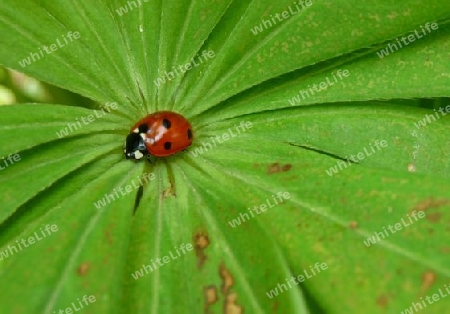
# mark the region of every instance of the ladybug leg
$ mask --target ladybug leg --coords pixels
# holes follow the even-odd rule
[[[152,155],[150,154],[146,154],[146,157],[145,157],[150,164],[153,164],[153,162],[151,158]]]

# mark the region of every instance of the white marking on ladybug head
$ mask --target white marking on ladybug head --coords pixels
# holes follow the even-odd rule
[[[133,130],[133,133],[139,133],[139,129],[137,128]]]
[[[144,156],[140,151],[136,151],[134,154],[135,158],[136,159],[138,160],[144,157]]]

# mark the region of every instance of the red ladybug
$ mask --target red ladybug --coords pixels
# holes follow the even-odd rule
[[[126,159],[134,159],[138,160],[146,156],[154,155],[152,156],[162,157],[175,154],[185,149],[191,145],[193,140],[193,135],[192,128],[188,120],[181,115],[177,113],[169,111],[160,111],[149,115],[138,121],[131,129],[130,133],[126,139],[124,152]]]

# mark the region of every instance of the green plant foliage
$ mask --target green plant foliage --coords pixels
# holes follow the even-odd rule
[[[340,1],[323,0],[299,1],[239,0],[191,1],[135,0],[78,0],[65,3],[46,0],[0,1],[0,64],[93,100],[98,106],[28,103],[0,107],[0,215],[0,303],[2,313],[54,313],[83,305],[82,313],[399,313],[445,288],[449,284],[450,160],[450,117],[440,113],[450,107],[450,9],[447,1]],[[132,124],[155,110],[173,110],[190,119],[194,130],[194,143],[187,151],[149,163],[125,160],[122,146]],[[450,297],[426,304],[423,313],[446,313],[450,305]],[[405,37],[411,42],[380,57],[381,53]],[[286,280],[306,276],[298,285]],[[84,302],[84,296],[94,296],[96,301]],[[438,29],[423,30],[437,23]]]

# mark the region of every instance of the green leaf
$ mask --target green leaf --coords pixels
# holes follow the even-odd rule
[[[10,282],[10,289],[2,293],[2,306],[12,312],[49,312],[70,307],[73,301],[79,309],[81,307],[76,300],[86,294],[96,296],[96,301],[89,307],[95,307],[95,311],[108,312],[116,308],[122,291],[120,275],[123,271],[126,260],[126,250],[129,241],[126,236],[130,231],[130,221],[135,193],[128,193],[103,207],[98,208],[93,204],[99,201],[99,196],[130,183],[142,168],[125,163],[121,163],[77,190],[73,190],[73,183],[83,176],[84,171],[80,171],[78,176],[67,182],[68,186],[59,186],[54,189],[58,193],[65,193],[69,187],[72,194],[54,206],[46,208],[45,214],[34,219],[25,229],[17,230],[12,240],[34,238],[36,242],[28,248],[9,256],[2,263],[1,282]],[[42,233],[46,225],[56,225],[57,231],[49,234],[44,231],[45,239]],[[42,200],[38,207],[48,204],[47,200]],[[34,271],[29,268],[32,260],[34,268],[41,271]],[[102,162],[97,162],[94,166],[99,167]],[[28,302],[16,302],[23,298]],[[119,276],[110,276],[114,272]],[[20,279],[15,276],[22,273]],[[35,288],[39,282],[39,289]],[[41,252],[46,252],[44,257]]]
[[[26,104],[18,106],[9,106],[1,107],[0,122],[0,140],[2,144],[0,147],[0,155],[29,150],[41,144],[59,141],[62,142],[67,138],[77,137],[88,135],[95,132],[105,132],[118,131],[125,134],[131,126],[126,120],[114,115],[114,108],[118,108],[117,103],[111,107],[90,110],[77,107],[57,106],[45,104]],[[23,136],[18,140],[20,132],[24,132],[28,136]]]
[[[450,71],[450,64],[447,60],[450,47],[450,26],[440,23],[439,30],[420,39],[410,45],[392,53],[382,59],[376,54],[397,41],[388,41],[377,45],[372,48],[349,54],[290,73],[259,85],[226,101],[220,106],[212,108],[203,119],[219,121],[227,118],[259,111],[334,102],[359,101],[397,98],[408,99],[422,97],[449,97]],[[418,29],[417,25],[411,27],[411,30]],[[320,87],[321,83],[326,85],[325,89]],[[344,75],[344,71],[348,71],[348,75]]]
[[[333,168],[337,171],[344,170],[353,165],[368,167],[396,172],[411,172],[446,177],[450,177],[450,169],[447,161],[450,157],[450,144],[447,139],[447,135],[450,131],[449,116],[445,116],[440,113],[418,108],[409,108],[367,102],[358,104],[352,103],[308,107],[303,110],[293,109],[278,110],[256,115],[247,116],[243,119],[237,118],[205,127],[200,130],[200,135],[207,137],[202,143],[211,142],[210,134],[228,134],[239,135],[240,140],[245,140],[256,145],[255,150],[265,142],[281,142],[332,156],[337,159]],[[203,146],[193,147],[193,154],[199,151],[206,152]],[[241,127],[242,122],[249,123],[250,128]],[[323,170],[335,174],[331,167]]]
[[[196,112],[200,112],[242,91],[262,82],[292,71],[314,65],[320,62],[362,49],[406,33],[412,31],[424,22],[446,20],[450,15],[450,5],[435,1],[428,2],[425,10],[411,10],[411,6],[419,5],[421,1],[394,2],[389,4],[365,5],[356,6],[348,1],[316,1],[310,6],[254,36],[250,30],[264,20],[270,20],[269,15],[282,12],[293,6],[292,1],[284,0],[271,3],[269,9],[266,3],[253,1],[248,4],[237,4],[229,9],[234,18],[226,19],[220,30],[212,34],[210,44],[205,47],[214,51],[219,56],[210,63],[206,63],[204,71],[202,66],[193,70],[197,75],[193,80],[196,84],[186,97],[180,97],[181,107],[196,105]],[[336,7],[339,7],[339,27],[336,27]],[[327,62],[320,67],[321,72],[330,66]],[[311,71],[302,71],[303,76],[310,77]],[[352,60],[355,56],[345,58],[346,63]],[[342,65],[338,58],[337,64]],[[362,21],[361,16],[367,17]],[[447,51],[443,47],[442,52]]]
[[[229,190],[225,193],[222,186],[232,186],[233,181],[216,172],[213,167],[207,167],[208,175],[185,163],[168,165],[174,175],[172,186],[177,186],[176,191],[166,187],[170,182],[164,182],[147,193],[151,199],[143,199],[143,204],[152,204],[153,207],[141,206],[136,217],[135,230],[143,234],[130,247],[130,255],[134,259],[128,271],[134,273],[152,260],[156,261],[156,257],[169,256],[169,251],[178,258],[176,251],[181,244],[191,244],[195,251],[188,252],[177,260],[170,258],[170,263],[152,270],[137,280],[128,275],[127,279],[131,287],[128,298],[132,301],[123,311],[139,312],[149,308],[154,312],[184,312],[186,308],[198,308],[204,301],[206,309],[216,311],[223,307],[228,311],[233,310],[261,313],[273,305],[270,299],[265,296],[265,292],[283,278],[290,275],[290,269],[281,251],[260,225],[249,225],[234,229],[224,222],[233,218],[246,203],[236,191]],[[287,312],[297,311],[307,313],[301,291],[292,290],[281,298],[279,310]],[[242,242],[249,234],[257,235],[253,244]],[[211,175],[217,179],[216,184],[211,186]],[[206,301],[209,294],[213,295],[211,305]],[[191,278],[180,282],[177,278]],[[187,178],[199,178],[194,182]],[[147,239],[146,243],[142,243],[142,238]],[[264,266],[266,260],[272,261]],[[156,291],[165,291],[157,295]],[[219,205],[217,199],[223,200]],[[190,290],[192,295],[185,293]]]

